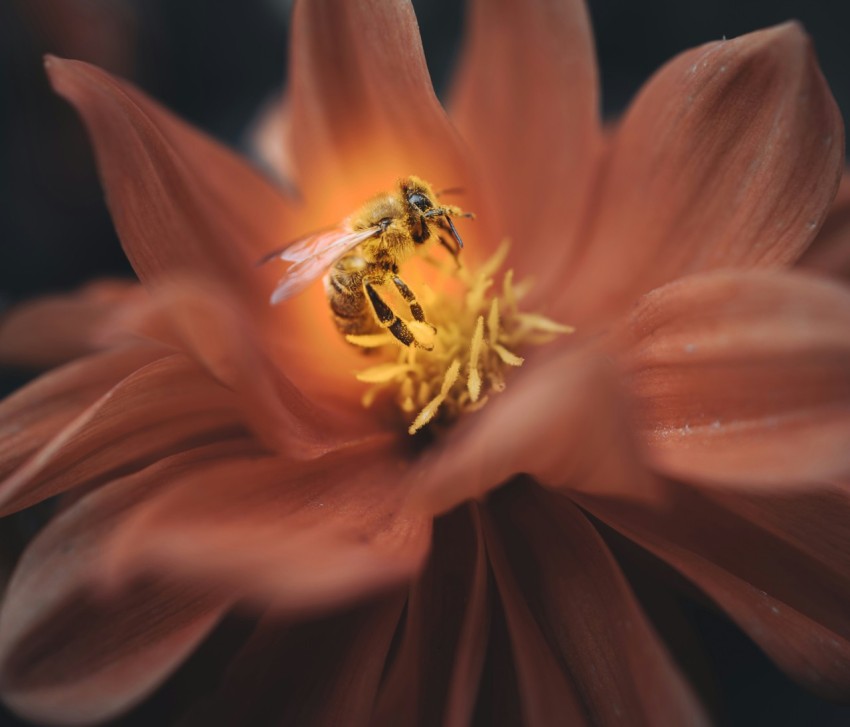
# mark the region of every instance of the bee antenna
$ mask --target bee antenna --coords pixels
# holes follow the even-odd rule
[[[466,193],[465,188],[461,187],[451,187],[449,188],[442,189],[436,192],[436,196],[451,195],[461,195]]]
[[[444,214],[444,218],[445,218],[447,222],[451,232],[458,246],[458,254],[463,248],[463,242],[452,221],[450,216],[448,214]]]

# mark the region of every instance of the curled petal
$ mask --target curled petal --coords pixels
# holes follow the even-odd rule
[[[557,259],[570,253],[590,186],[602,135],[598,115],[598,83],[592,36],[585,3],[580,0],[475,0],[470,7],[468,39],[451,97],[451,116],[468,145],[494,203],[494,210],[505,222],[499,233],[512,239],[513,266],[521,273],[540,272],[540,255],[552,265],[547,270],[558,270]]]
[[[808,38],[797,23],[789,23],[731,40],[711,43],[680,55],[665,66],[645,86],[616,131],[608,167],[599,190],[593,226],[584,234],[586,253],[576,266],[574,282],[566,286],[563,301],[573,312],[572,321],[599,317],[621,309],[638,295],[685,274],[723,267],[775,267],[795,262],[818,232],[836,192],[844,161],[843,127],[838,109],[817,64]]]
[[[153,501],[119,534],[110,549],[112,561],[110,577],[117,583],[137,572],[171,573],[182,579],[220,586],[286,613],[317,612],[412,578],[427,554],[430,536],[430,518],[405,513],[401,508],[407,490],[405,464],[385,447],[371,446],[330,454],[307,463],[268,457],[249,459],[221,467],[214,473],[191,479]]]
[[[182,450],[229,436],[243,428],[234,396],[202,374],[195,365],[178,355],[172,355],[144,366],[114,386],[62,428],[19,467],[0,483],[0,513],[7,514],[78,486],[91,486],[139,469],[156,460]]]
[[[0,360],[4,365],[40,368],[50,368],[93,352],[102,347],[99,337],[101,328],[108,323],[117,310],[141,302],[145,296],[139,285],[130,281],[104,280],[90,284],[70,295],[46,297],[22,304],[0,318]]]
[[[130,262],[144,283],[172,278],[177,274],[204,274],[235,289],[248,301],[258,294],[253,264],[267,251],[280,245],[290,213],[285,199],[255,171],[233,153],[181,121],[133,87],[86,63],[48,57],[46,66],[55,90],[78,109],[91,135],[112,216]]]
[[[581,723],[608,725],[622,724],[625,714],[633,725],[708,725],[707,717],[648,622],[606,545],[580,510],[564,498],[524,485],[502,489],[493,495],[486,508],[485,531],[495,579],[504,609],[516,661],[524,716],[528,724]]]
[[[128,375],[167,353],[160,348],[136,345],[98,353],[68,364],[43,375],[0,402],[0,477],[5,479],[90,406],[94,404],[114,386]]]
[[[806,489],[779,495],[702,488],[684,483],[669,482],[651,499],[627,502],[621,497],[595,497],[587,493],[576,495],[581,505],[663,560],[698,586],[721,608],[790,676],[826,697],[846,699],[850,691],[850,631],[847,620],[850,601],[848,518],[850,514],[850,491],[846,485],[810,484]]]
[[[637,399],[634,413],[654,467],[668,474],[687,479],[753,486],[787,486],[850,475],[850,291],[831,282],[801,275],[764,272],[736,273],[719,272],[686,278],[645,296],[628,318],[623,361],[630,387]]]
[[[424,572],[411,588],[407,609],[407,619],[395,658],[387,673],[376,708],[374,723],[416,725],[444,724],[451,727],[471,724],[485,657],[487,632],[489,627],[488,566],[481,531],[480,517],[475,505],[468,509],[460,509],[436,520],[432,550]]]
[[[121,525],[132,510],[187,471],[201,469],[217,459],[248,451],[256,445],[241,440],[184,453],[129,477],[107,485],[77,501],[47,525],[26,550],[8,587],[0,614],[0,692],[15,710],[32,719],[58,724],[77,724],[103,720],[127,708],[153,690],[182,660],[211,629],[226,605],[222,600],[191,589],[158,581],[136,582],[126,590],[110,594],[109,600],[99,597],[96,585],[102,574],[105,539]]]
[[[412,6],[408,0],[313,0],[295,4],[289,94],[291,105],[291,147],[299,185],[316,217],[308,223],[314,227],[337,222],[377,192],[390,188],[399,177],[415,173],[440,187],[469,186],[460,142],[433,91]]]
[[[818,235],[799,261],[800,266],[841,278],[846,282],[850,279],[850,172],[845,171],[841,184],[828,216]]]
[[[629,437],[627,412],[617,386],[612,368],[599,354],[586,350],[566,349],[527,363],[509,383],[506,391],[495,398],[478,414],[467,416],[455,425],[450,438],[422,458],[417,473],[414,499],[431,512],[443,512],[468,499],[480,497],[518,474],[528,473],[549,486],[583,489],[598,479],[626,482],[639,489],[642,481],[634,476],[633,467],[637,455]]]

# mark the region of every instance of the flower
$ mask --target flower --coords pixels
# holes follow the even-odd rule
[[[11,315],[0,332],[0,351],[49,362],[90,350],[35,380],[2,403],[0,513],[10,513],[61,494],[60,510],[24,552],[0,611],[0,688],[7,703],[31,719],[56,723],[94,723],[124,712],[163,682],[234,607],[267,613],[230,662],[213,694],[190,714],[201,723],[245,724],[270,715],[285,723],[416,724],[485,722],[703,724],[709,717],[641,608],[599,530],[600,521],[638,544],[699,588],[792,677],[824,695],[846,695],[850,680],[847,446],[850,427],[850,292],[842,283],[787,269],[804,255],[827,217],[843,168],[843,126],[802,29],[793,23],[697,48],[672,60],[650,80],[616,128],[604,135],[597,119],[597,82],[586,10],[579,1],[472,3],[469,39],[447,116],[432,93],[411,8],[406,0],[306,0],[296,6],[284,160],[302,201],[276,190],[239,159],[126,84],[89,65],[50,58],[50,81],[79,111],[90,131],[117,231],[145,290],[83,291],[63,307],[45,302]],[[501,393],[430,441],[411,440],[396,418],[360,406],[362,355],[334,331],[320,286],[273,309],[266,302],[274,281],[252,263],[287,239],[341,218],[369,196],[407,173],[467,189],[469,207],[479,213],[464,254],[473,267],[511,238],[507,267],[536,280],[523,304],[576,326],[577,334],[532,350]],[[839,202],[808,263],[847,253],[846,203]],[[50,333],[59,335],[60,350],[44,347]]]

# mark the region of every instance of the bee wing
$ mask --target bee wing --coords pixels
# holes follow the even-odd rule
[[[380,231],[380,227],[376,226],[362,230],[353,231],[342,228],[337,228],[316,233],[296,241],[281,249],[268,254],[259,262],[262,264],[276,258],[291,264],[272,293],[271,303],[276,304],[303,291],[309,284],[319,277],[339,258],[358,245],[374,236]]]

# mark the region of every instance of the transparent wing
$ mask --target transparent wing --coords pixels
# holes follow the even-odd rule
[[[271,295],[271,303],[276,304],[301,292],[312,282],[319,277],[339,258],[358,245],[374,236],[380,231],[380,227],[376,226],[363,230],[353,231],[342,228],[321,231],[296,241],[279,250],[273,251],[260,260],[260,265],[275,259],[291,263]]]

